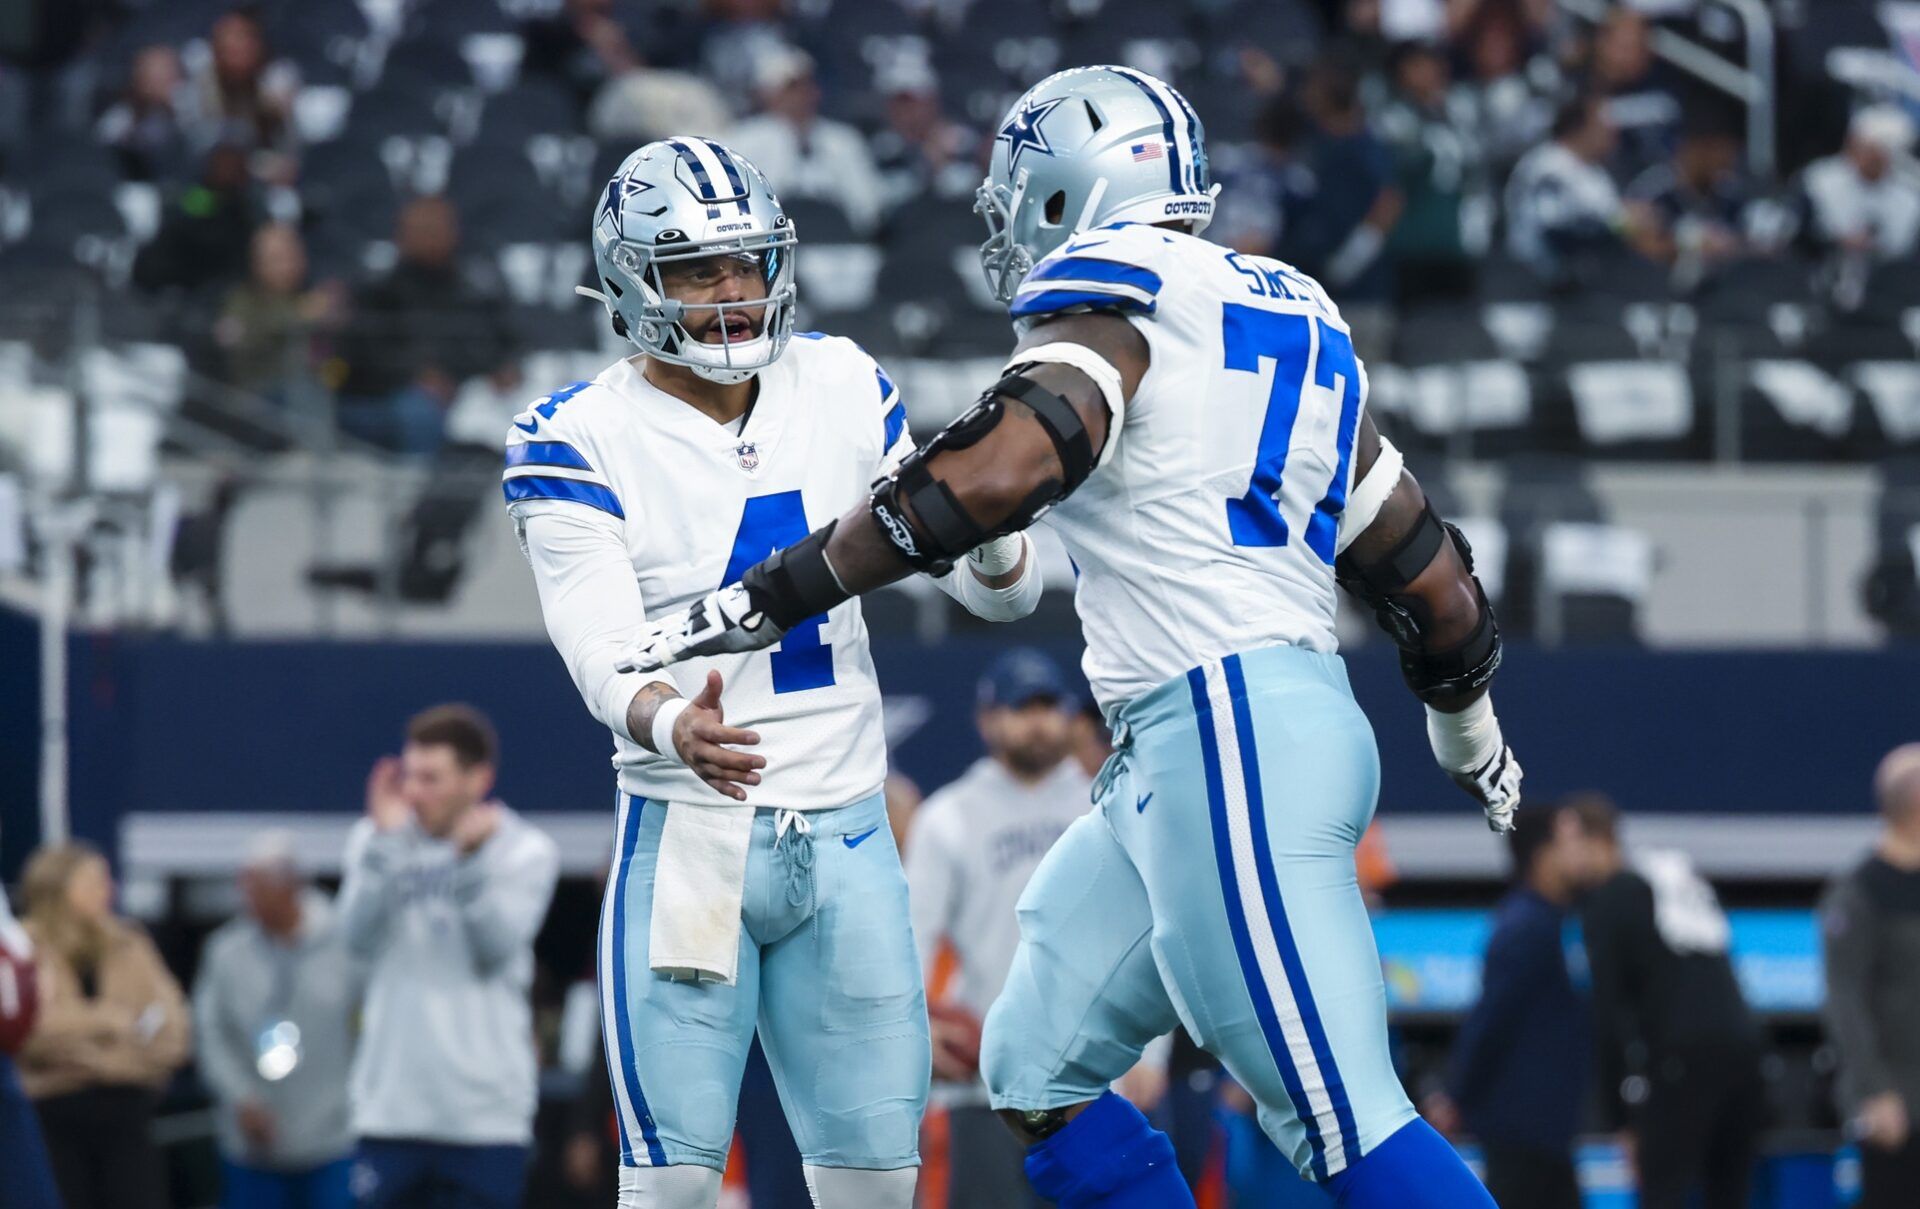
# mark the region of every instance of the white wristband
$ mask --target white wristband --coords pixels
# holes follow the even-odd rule
[[[675,723],[681,714],[691,704],[686,698],[676,697],[663,702],[656,708],[651,727],[651,740],[656,751],[659,755],[678,762],[684,762],[674,746],[672,736]]]
[[[1472,773],[1492,761],[1504,748],[1504,740],[1488,694],[1484,694],[1466,709],[1453,713],[1442,712],[1427,706],[1427,726],[1430,743],[1438,765],[1449,772]]]
[[[991,578],[1007,574],[1017,566],[1026,547],[1026,539],[1023,533],[1014,533],[990,540],[969,553],[974,568],[982,575]]]

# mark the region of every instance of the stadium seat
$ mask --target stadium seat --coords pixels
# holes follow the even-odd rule
[[[1576,362],[1565,367],[1565,381],[1583,446],[1594,454],[1618,457],[1679,457],[1693,450],[1696,422],[1693,385],[1684,365],[1673,361],[1624,359]]]
[[[577,132],[581,125],[581,115],[572,94],[546,81],[522,81],[514,87],[486,99],[476,137],[477,141],[499,144],[514,143],[523,145],[530,136],[543,133]]]

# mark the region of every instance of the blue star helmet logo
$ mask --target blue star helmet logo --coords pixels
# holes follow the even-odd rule
[[[1050,157],[1055,153],[1040,128],[1043,119],[1062,103],[1065,97],[1037,103],[1030,101],[1014,114],[996,136],[996,141],[1005,141],[1008,145],[1008,170],[1010,178],[1017,170],[1020,157],[1028,149]]]
[[[628,201],[655,187],[651,183],[638,179],[629,174],[621,174],[610,181],[596,220],[597,224],[611,215],[616,236],[624,239],[623,218],[625,206]]]

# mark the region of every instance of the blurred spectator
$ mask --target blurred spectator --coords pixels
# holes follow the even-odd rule
[[[1856,1209],[1890,1209],[1910,1205],[1920,1184],[1920,1135],[1915,1134],[1915,1114],[1920,1111],[1920,744],[1907,744],[1886,755],[1875,774],[1874,787],[1883,826],[1874,854],[1831,884],[1821,904],[1826,972],[1828,1032],[1840,1052],[1839,1107],[1860,1147],[1862,1194]]]
[[[1588,842],[1596,886],[1583,904],[1582,919],[1592,976],[1602,1111],[1610,1126],[1621,1127],[1637,1172],[1640,1209],[1683,1209],[1697,1190],[1705,1209],[1745,1209],[1767,1097],[1760,1070],[1760,1030],[1743,997],[1729,956],[1730,926],[1711,886],[1701,878],[1684,852],[1640,850],[1627,857],[1618,838],[1618,812],[1608,800],[1591,794],[1569,804]]]
[[[820,116],[821,95],[811,57],[797,48],[788,47],[762,55],[756,68],[755,91],[761,112],[736,124],[725,142],[746,157],[768,177],[782,197],[800,197],[832,203],[841,209],[857,233],[873,232],[885,199],[884,186],[861,134],[852,126]]]
[[[597,140],[636,146],[677,135],[688,130],[717,130],[727,126],[732,113],[710,81],[690,72],[650,68],[635,68],[608,82],[595,96],[587,117],[588,132]]]
[[[560,83],[573,93],[583,109],[604,84],[643,64],[642,56],[633,48],[627,29],[615,15],[614,0],[564,0],[557,13],[525,23],[521,31],[525,49],[520,70],[526,78],[544,77]]]
[[[300,85],[297,69],[289,62],[272,59],[258,15],[247,9],[236,9],[219,17],[212,26],[205,55],[196,62],[192,83],[197,96],[193,111],[198,145],[234,144],[260,156],[259,175],[273,180],[284,177],[297,146],[291,106]]]
[[[1496,908],[1484,959],[1480,997],[1463,1022],[1453,1047],[1446,1089],[1421,1106],[1428,1119],[1449,1136],[1466,1127],[1483,1145],[1487,1188],[1501,1209],[1580,1209],[1582,1202],[1573,1153],[1586,1101],[1593,1059],[1592,1019],[1586,960],[1572,906],[1590,878],[1587,846],[1575,815],[1552,805],[1521,809],[1508,839],[1516,883]]]
[[[885,126],[872,139],[872,153],[882,179],[888,211],[919,200],[942,201],[970,196],[984,173],[979,161],[983,143],[979,133],[948,117],[944,112],[937,79],[931,67],[915,57],[880,70],[876,83],[884,102]]]
[[[133,58],[128,84],[121,98],[104,112],[95,127],[96,137],[118,153],[123,175],[132,180],[152,180],[170,177],[189,156],[188,128],[193,124],[193,92],[187,85],[177,49],[168,45],[144,46]]]
[[[1839,153],[1814,162],[1805,169],[1801,185],[1806,200],[1810,240],[1825,253],[1876,261],[1889,261],[1911,257],[1920,243],[1920,180],[1895,165],[1912,147],[1915,125],[1906,112],[1891,105],[1862,109],[1850,122],[1845,145]]]
[[[1651,45],[1652,25],[1647,16],[1630,5],[1616,4],[1593,34],[1581,88],[1606,100],[1607,119],[1620,135],[1609,164],[1619,180],[1627,180],[1671,155],[1684,111],[1670,73],[1656,60]]]
[[[545,916],[557,880],[558,856],[553,841],[491,795],[498,747],[491,723],[469,707],[446,704],[411,719],[402,756],[381,758],[368,778],[366,812],[349,834],[339,905],[347,948],[370,965],[360,1039],[349,1084],[353,1126],[359,1145],[354,1178],[360,1209],[401,1209],[427,1203],[446,1209],[510,1209],[521,1202],[537,1100],[537,1062],[529,995],[534,973],[532,942]]]
[[[179,291],[195,295],[214,295],[246,278],[252,232],[262,217],[250,187],[245,150],[235,145],[222,143],[207,154],[199,182],[184,189],[171,203],[154,238],[141,249],[132,267],[134,284],[147,291]]]
[[[218,929],[207,941],[193,993],[200,1073],[215,1101],[223,1174],[222,1209],[349,1209],[352,1203],[349,1180],[353,1144],[347,1102],[347,1079],[359,1009],[360,979],[326,896],[308,884],[297,869],[290,835],[268,831],[252,843],[239,879],[245,913]]]
[[[225,355],[225,379],[236,387],[283,401],[290,384],[313,369],[313,336],[336,318],[341,304],[333,290],[309,288],[305,246],[297,229],[285,224],[269,224],[256,229],[251,242],[249,279],[229,293],[212,334]]]
[[[1480,3],[1458,39],[1467,71],[1458,91],[1470,114],[1469,127],[1477,134],[1495,174],[1502,179],[1521,155],[1545,139],[1554,116],[1550,94],[1558,82],[1551,60],[1544,56],[1529,60],[1529,34],[1527,21],[1508,4]]]
[[[1253,120],[1254,141],[1243,145],[1226,144],[1209,152],[1214,174],[1223,183],[1215,215],[1207,237],[1251,255],[1282,256],[1287,234],[1317,184],[1298,151],[1305,134],[1304,118],[1293,98],[1276,95],[1263,102]]]
[[[1676,287],[1688,289],[1715,268],[1756,251],[1746,237],[1750,191],[1741,169],[1741,140],[1727,126],[1710,120],[1695,124],[1681,135],[1670,161],[1646,169],[1630,183],[1624,194],[1629,203],[1638,203],[1647,222],[1636,230],[1636,244],[1645,256],[1673,270]]]
[[[36,1009],[32,940],[13,918],[4,889],[0,887],[0,1171],[5,1173],[8,1209],[61,1209],[51,1167],[33,1105],[21,1088],[12,1057],[17,1052],[33,1022]]]
[[[114,884],[106,859],[86,844],[72,843],[37,851],[24,872],[25,925],[35,947],[41,1012],[19,1060],[23,1087],[35,1101],[63,1204],[69,1209],[166,1209],[165,1173],[151,1131],[158,1093],[189,1054],[190,1025],[184,996],[146,932],[113,912]]]
[[[479,373],[513,373],[513,341],[496,294],[457,260],[461,228],[455,206],[443,197],[413,198],[398,214],[395,239],[397,263],[385,276],[355,291],[341,346],[345,377],[340,387],[342,426],[362,438],[401,452],[431,454],[440,444],[444,414],[464,378]]]
[[[996,659],[979,682],[977,725],[988,752],[958,780],[930,796],[915,817],[905,857],[915,936],[931,983],[942,944],[951,946],[958,965],[947,993],[931,1009],[935,1077],[955,1085],[941,1093],[949,1108],[951,1184],[947,1202],[950,1209],[1003,1209],[1040,1204],[1023,1178],[1023,1149],[989,1108],[978,1071],[981,1023],[1008,976],[1020,937],[1015,905],[1040,861],[1070,824],[1089,810],[1091,781],[1070,756],[1072,703],[1065,675],[1051,659],[1034,649],[1014,649]]]
[[[1386,254],[1395,267],[1397,300],[1401,305],[1471,296],[1475,286],[1477,261],[1484,253],[1492,223],[1479,138],[1452,94],[1450,67],[1440,48],[1419,42],[1397,46],[1390,61],[1393,98],[1377,119],[1380,133],[1392,153],[1396,188],[1405,200],[1404,208],[1388,239]]]
[[[1616,133],[1599,98],[1583,97],[1566,104],[1555,117],[1551,141],[1529,152],[1516,166],[1505,191],[1508,253],[1546,280],[1562,286],[1570,286],[1622,251],[1630,214],[1604,164],[1617,144]]]
[[[1386,244],[1401,216],[1404,198],[1394,186],[1393,155],[1369,128],[1360,97],[1359,76],[1349,65],[1327,62],[1316,67],[1305,82],[1302,100],[1312,128],[1302,156],[1310,172],[1311,189],[1290,211],[1290,221],[1281,238],[1280,256],[1320,279],[1339,300],[1364,360],[1380,356],[1390,344],[1390,304],[1393,287],[1393,265],[1386,253]]]

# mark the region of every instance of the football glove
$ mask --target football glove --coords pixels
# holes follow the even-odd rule
[[[736,583],[708,594],[685,609],[647,624],[615,666],[622,672],[650,672],[693,657],[759,650],[777,643],[786,632],[755,605],[746,586]]]
[[[1523,770],[1509,747],[1503,745],[1497,754],[1486,764],[1470,772],[1448,772],[1455,783],[1481,803],[1490,828],[1493,832],[1503,834],[1513,830],[1515,813],[1520,803]]]
[[[1429,741],[1437,762],[1453,781],[1481,804],[1490,828],[1497,833],[1510,832],[1520,800],[1523,771],[1503,736],[1489,696],[1484,694],[1464,710],[1450,713],[1427,707]]]

